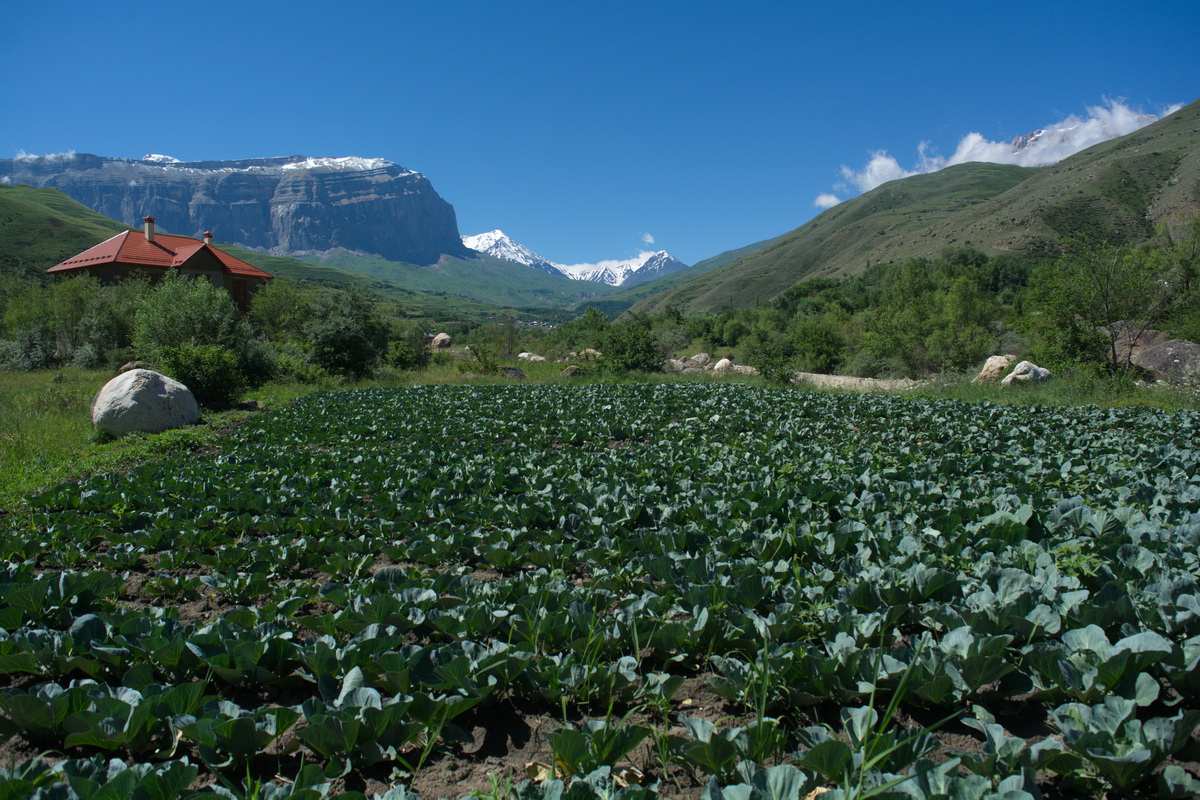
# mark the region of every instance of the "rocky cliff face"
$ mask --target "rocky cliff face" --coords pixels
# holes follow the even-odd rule
[[[0,162],[0,181],[54,187],[104,215],[138,227],[145,216],[153,216],[162,231],[199,237],[205,230],[213,230],[215,239],[274,254],[293,255],[341,248],[379,255],[386,259],[424,265],[436,262],[442,254],[461,256],[470,254],[460,240],[453,207],[440,197],[425,176],[383,159],[286,157],[222,161],[181,162],[166,156],[151,155],[139,160],[75,154],[60,156],[25,156]]]

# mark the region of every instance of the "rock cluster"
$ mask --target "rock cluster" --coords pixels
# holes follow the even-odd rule
[[[727,357],[714,361],[708,353],[700,353],[684,359],[669,359],[664,362],[664,369],[669,372],[689,374],[704,371],[748,375],[758,375],[758,370],[751,366],[735,364],[731,358]]]

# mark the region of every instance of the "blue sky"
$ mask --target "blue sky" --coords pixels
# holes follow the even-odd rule
[[[1200,0],[1121,2],[654,2],[305,2],[160,2],[9,3],[4,11],[0,52],[0,157],[71,151],[131,157],[157,152],[188,160],[284,155],[384,157],[425,174],[455,209],[464,235],[499,228],[547,258],[567,264],[631,256],[641,249],[667,249],[687,263],[789,231],[819,213],[818,196],[852,197],[869,163],[879,176],[918,169],[922,142],[927,157],[950,159],[968,133],[999,143],[1097,107],[1118,116],[1127,108],[1152,114],[1200,98]]]

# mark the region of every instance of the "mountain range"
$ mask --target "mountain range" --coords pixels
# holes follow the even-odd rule
[[[73,154],[0,159],[0,182],[53,188],[110,218],[137,228],[145,215],[154,216],[159,227],[168,232],[198,237],[208,229],[220,240],[274,255],[296,255],[344,249],[420,265],[436,263],[443,255],[470,256],[459,238],[454,208],[439,196],[425,176],[384,159],[287,157],[185,162],[158,153],[132,159]]]
[[[0,220],[0,270],[33,274],[103,238],[115,220],[135,227],[150,212],[164,231],[194,235],[214,229],[217,240],[248,248],[251,263],[280,254],[300,256],[310,263],[285,260],[287,274],[320,274],[332,282],[363,281],[412,294],[414,307],[450,309],[508,308],[555,315],[587,303],[608,312],[653,313],[669,305],[687,312],[757,305],[809,278],[849,276],[877,264],[899,263],[910,257],[935,257],[944,247],[974,247],[990,255],[1007,254],[1026,259],[1058,254],[1064,240],[1078,235],[1135,245],[1148,241],[1180,215],[1200,213],[1200,105],[1199,101],[1123,137],[1097,144],[1047,167],[972,162],[893,181],[837,205],[790,232],[706,259],[689,269],[664,251],[640,253],[636,258],[575,265],[556,264],[498,231],[460,238],[453,209],[420,174],[382,159],[295,157],[183,163],[162,155],[125,159],[76,154],[0,160],[0,189],[37,191],[36,203]],[[1062,133],[1051,129],[1015,139],[1013,149],[1026,148]],[[0,196],[23,202],[30,197],[6,190]],[[87,213],[59,191],[94,209]]]
[[[462,237],[464,244],[470,249],[547,272],[562,275],[575,280],[599,283],[611,286],[631,286],[687,269],[687,265],[679,261],[666,251],[643,251],[633,258],[622,260],[606,260],[591,264],[564,265],[545,259],[525,246],[515,241],[498,229],[485,233]]]

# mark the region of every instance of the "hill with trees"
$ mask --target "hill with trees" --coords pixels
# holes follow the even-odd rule
[[[1029,260],[1060,254],[1063,242],[1080,235],[1117,244],[1139,244],[1153,238],[1156,226],[1197,210],[1200,193],[1200,101],[1134,133],[1093,146],[1050,167],[1032,168],[974,162],[891,182],[826,211],[767,246],[697,278],[639,301],[632,310],[649,314],[670,305],[686,312],[758,305],[806,279],[857,275],[874,265],[905,262],[909,258],[933,258],[945,247],[973,247],[990,256],[1010,255]]]

